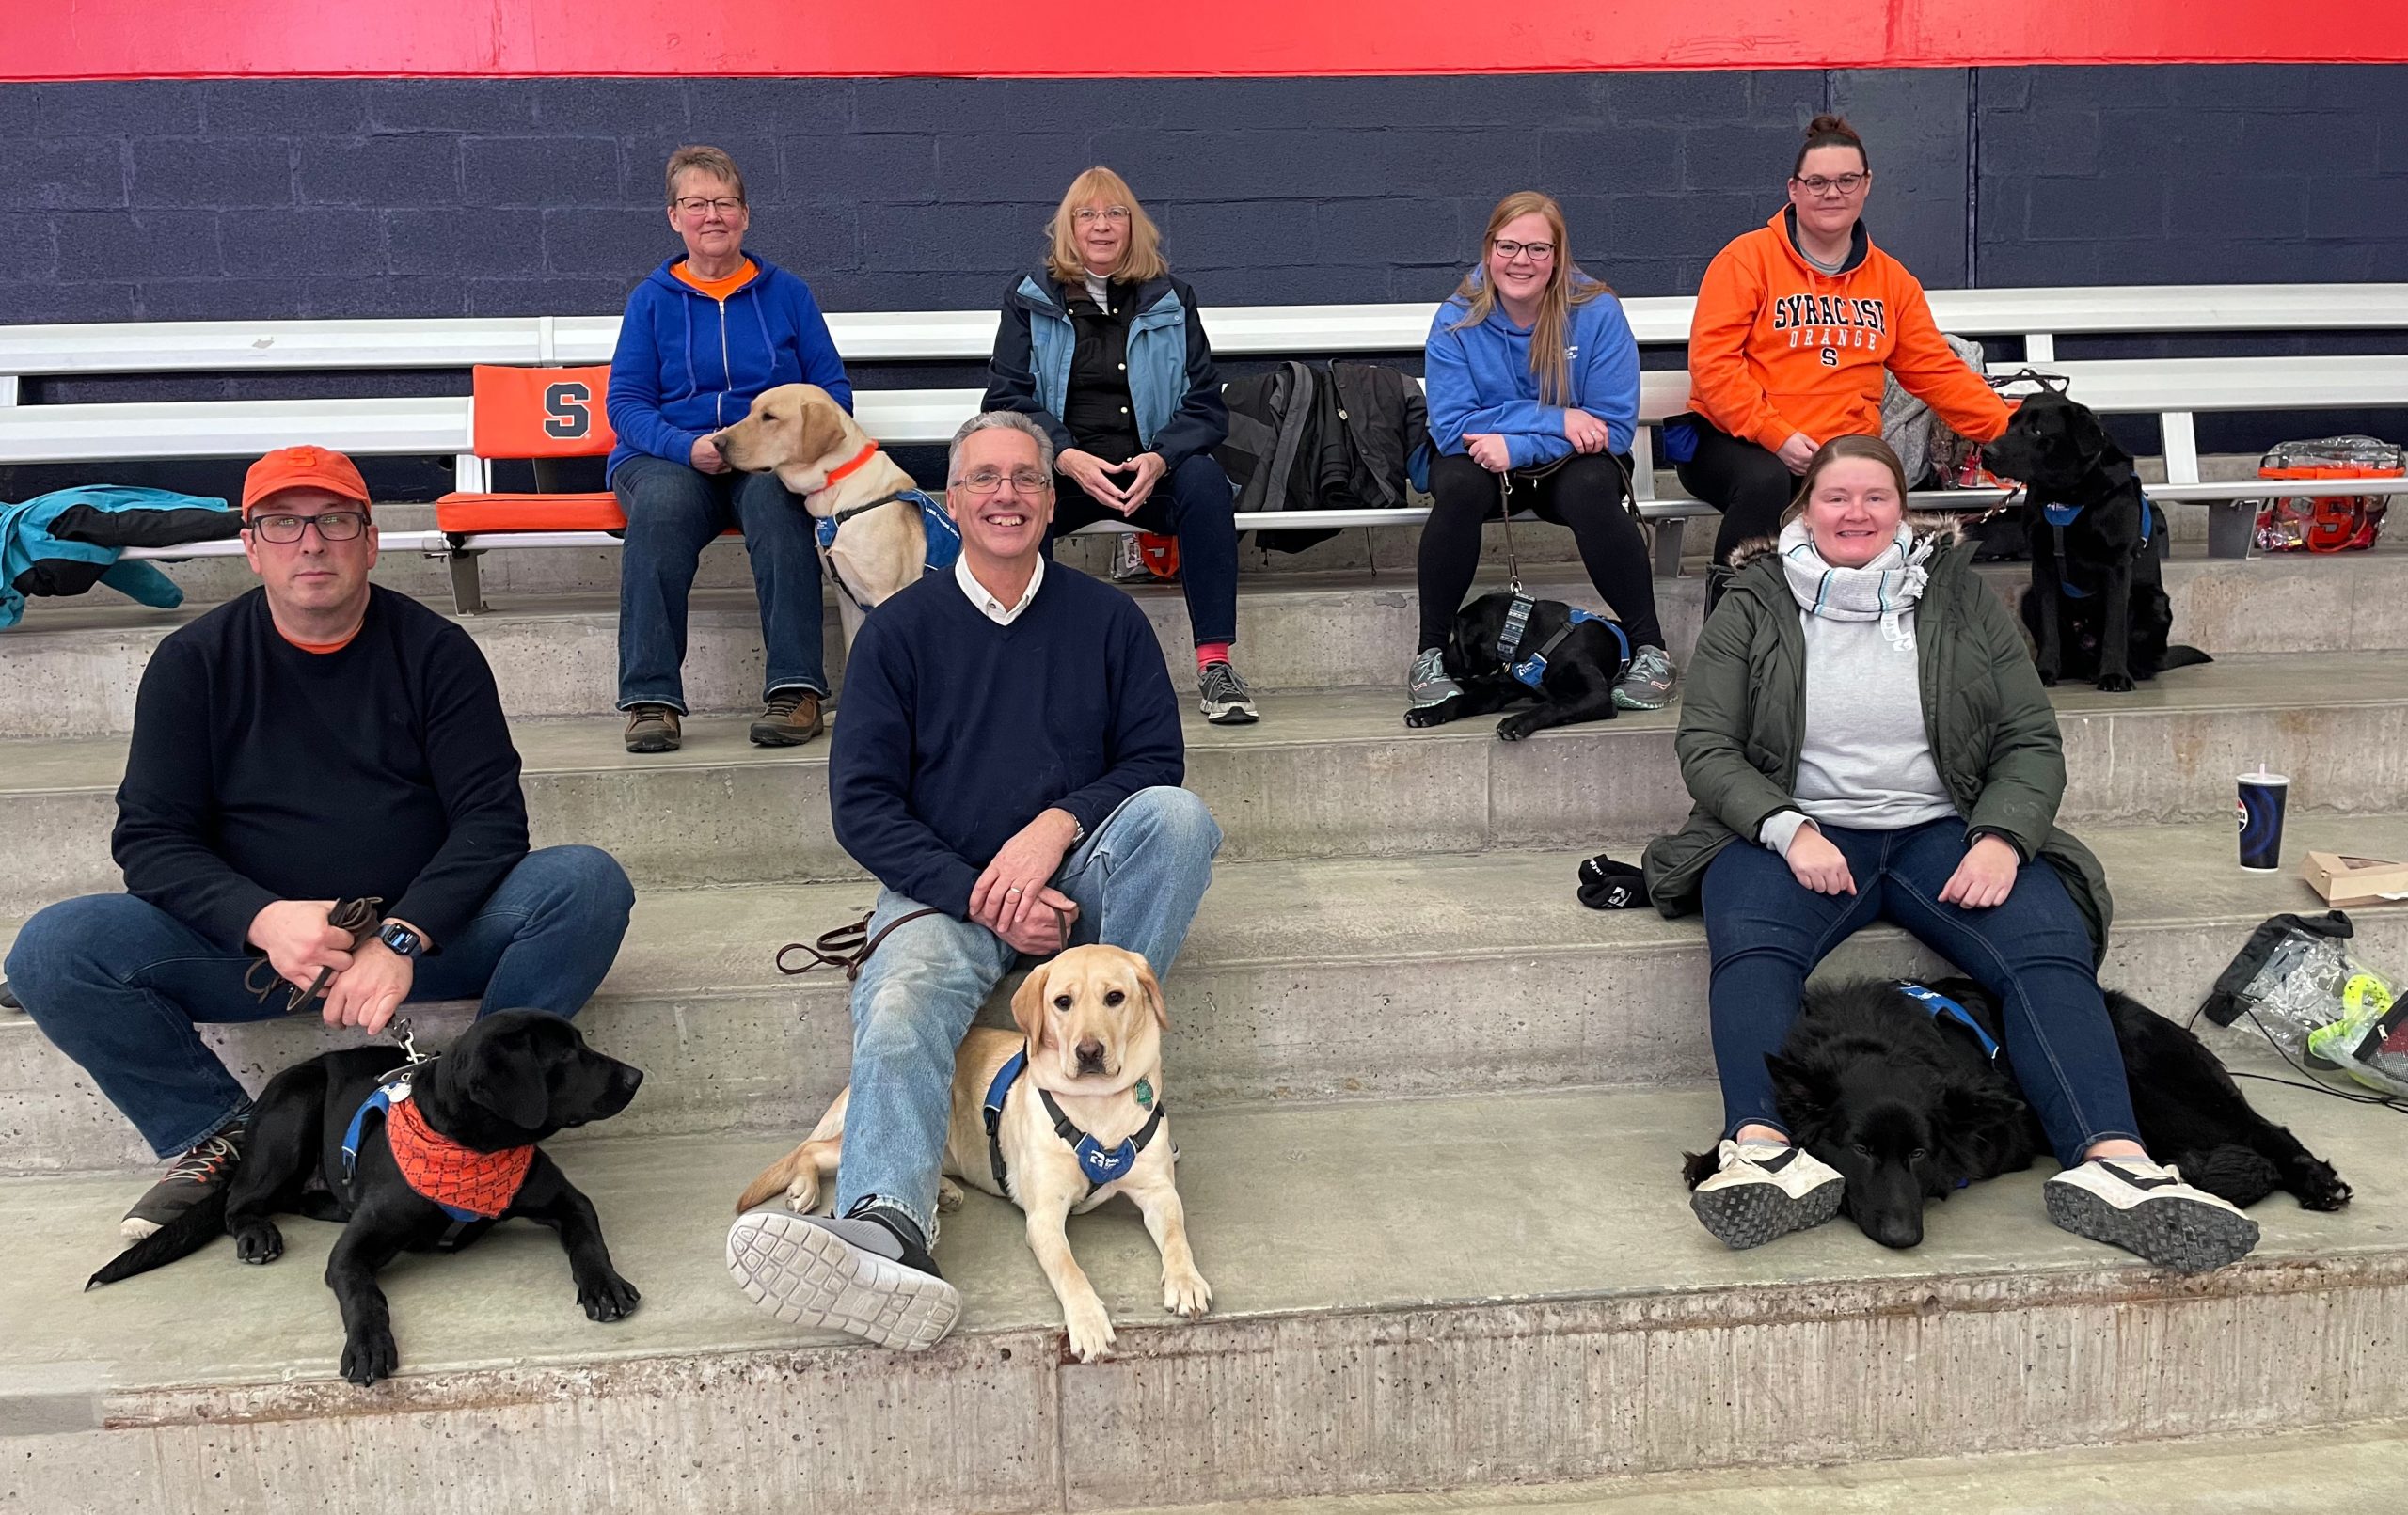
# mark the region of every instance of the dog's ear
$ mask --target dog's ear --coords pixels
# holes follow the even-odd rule
[[[1159,1028],[1167,1032],[1169,1026],[1164,997],[1158,981],[1149,965],[1140,958],[1135,967],[1142,993]]]
[[[1042,1048],[1051,970],[1054,965],[1049,961],[1033,968],[1012,999],[1012,1017],[1033,1051]]]
[[[1944,1127],[1953,1131],[1967,1133],[1985,1130],[2017,1120],[2027,1107],[2022,1099],[2010,1092],[1988,1086],[1953,1084],[1943,1091],[1941,1102]]]
[[[1773,1081],[1777,1103],[1790,1117],[1795,1138],[1804,1141],[1802,1127],[1821,1121],[1835,1102],[1835,1092],[1825,1071],[1774,1052],[1766,1054],[1766,1065]]]
[[[2065,406],[2069,439],[2085,471],[2096,465],[2110,451],[2111,440],[2097,413],[2085,405],[2070,402]]]
[[[845,429],[842,410],[832,398],[815,397],[803,405],[800,435],[795,455],[799,462],[815,465],[826,460],[845,442]]]
[[[544,1063],[522,1039],[505,1043],[498,1039],[481,1046],[477,1059],[464,1081],[468,1097],[510,1127],[533,1130],[548,1124],[549,1097]]]

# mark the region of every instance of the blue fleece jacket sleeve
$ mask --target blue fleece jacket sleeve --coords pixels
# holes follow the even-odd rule
[[[834,723],[830,760],[832,819],[836,839],[846,851],[889,889],[966,921],[970,893],[983,868],[959,855],[911,810],[908,789],[912,767],[912,671],[908,649],[895,638],[879,636],[880,621],[867,620],[847,660],[843,718]]]
[[[1477,358],[1496,359],[1492,353],[1473,354],[1472,345],[1483,339],[1481,328],[1454,329],[1453,323],[1461,319],[1461,308],[1450,304],[1440,308],[1425,347],[1425,387],[1433,438],[1442,454],[1461,455],[1467,452],[1466,434],[1497,434],[1504,435],[1512,466],[1529,466],[1568,454],[1572,446],[1562,434],[1563,410],[1521,398],[1485,404],[1474,371]]]
[[[1118,805],[1143,788],[1180,785],[1184,775],[1184,751],[1177,699],[1169,680],[1160,644],[1143,612],[1127,597],[1117,595],[1110,623],[1104,630],[1111,684],[1112,717],[1105,746],[1106,771],[1094,781],[1056,801],[1090,836]]]
[[[627,300],[610,368],[606,411],[621,443],[640,452],[681,464],[690,464],[692,448],[702,434],[673,426],[661,413],[661,355],[653,332],[653,314],[661,297],[648,281],[639,284]]]
[[[826,390],[849,414],[854,408],[853,390],[821,309],[805,281],[787,276],[795,292],[793,315],[803,380]]]
[[[1577,308],[1575,329],[1582,334],[1577,366],[1573,376],[1577,406],[1608,425],[1608,450],[1618,454],[1628,452],[1633,445],[1640,403],[1640,366],[1635,337],[1618,300],[1601,292],[1589,306]]]

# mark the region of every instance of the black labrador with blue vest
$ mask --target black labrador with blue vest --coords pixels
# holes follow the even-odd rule
[[[345,1324],[341,1376],[363,1387],[392,1375],[398,1363],[387,1300],[374,1275],[404,1251],[459,1250],[505,1219],[526,1218],[554,1228],[568,1256],[579,1304],[593,1321],[617,1321],[635,1312],[641,1293],[614,1270],[594,1206],[535,1144],[559,1131],[612,1116],[626,1106],[643,1079],[640,1069],[591,1050],[571,1022],[545,1011],[511,1010],[482,1017],[442,1054],[413,1062],[392,1046],[370,1046],[325,1053],[277,1074],[260,1095],[242,1160],[227,1184],[95,1273],[87,1287],[126,1279],[198,1251],[217,1234],[231,1233],[240,1261],[266,1265],[282,1255],[284,1240],[272,1217],[282,1212],[344,1223],[325,1270]]]
[[[2169,644],[2173,618],[2161,570],[2167,529],[2162,510],[2146,497],[2131,457],[2116,444],[2092,410],[2053,389],[2022,400],[2002,437],[1983,447],[1983,461],[1993,472],[2023,484],[2033,580],[2020,604],[2042,684],[2053,686],[2063,677],[2094,681],[2102,691],[2127,692],[2163,671],[2213,660],[2195,648]]]
[[[1627,638],[1615,621],[1556,600],[1537,599],[1513,590],[1481,595],[1460,608],[1445,655],[1448,672],[1462,686],[1463,695],[1438,704],[1407,711],[1408,726],[1428,727],[1495,712],[1529,700],[1537,704],[1508,716],[1496,727],[1500,740],[1516,741],[1550,727],[1616,717],[1611,689],[1632,658]]]
[[[958,1048],[943,1174],[1018,1204],[1025,1214],[1027,1242],[1064,1308],[1070,1349],[1084,1363],[1102,1357],[1116,1339],[1110,1316],[1069,1248],[1066,1220],[1124,1194],[1137,1206],[1161,1253],[1164,1309],[1190,1318],[1208,1309],[1212,1294],[1191,1255],[1166,1116],[1161,1050],[1168,1018],[1160,986],[1143,957],[1115,946],[1077,946],[1033,969],[1011,1001],[1017,1029],[973,1027]],[[739,1214],[780,1195],[796,1213],[825,1210],[841,1158],[848,1086],[803,1143],[757,1176],[737,1203]],[[940,1210],[958,1207],[960,1191],[948,1183],[940,1189]]]
[[[2028,1168],[2049,1146],[2004,1053],[1998,1004],[1972,980],[1951,977],[1925,984],[1863,979],[1810,985],[1782,1051],[1767,1057],[1780,1114],[1797,1142],[1844,1177],[1843,1207],[1869,1238],[1892,1248],[1911,1248],[1923,1239],[1925,1206],[1979,1180]],[[2125,1065],[2140,1137],[2154,1160],[2175,1165],[2188,1182],[2243,1208],[2283,1189],[2308,1209],[2334,1210],[2349,1202],[2350,1187],[2289,1131],[2254,1112],[2218,1059],[2191,1031],[2112,989],[2105,996]],[[1684,1176],[1691,1189],[1715,1170],[1716,1156],[1688,1154]]]

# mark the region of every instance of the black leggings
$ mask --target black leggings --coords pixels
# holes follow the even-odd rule
[[[1513,477],[1513,504],[1570,529],[1592,584],[1620,623],[1633,648],[1665,645],[1656,606],[1651,564],[1643,533],[1624,503],[1628,457],[1576,453],[1542,478]],[[1421,649],[1444,647],[1477,572],[1483,522],[1500,518],[1498,478],[1466,455],[1444,455],[1434,460],[1430,482],[1434,502],[1420,543],[1418,565]]]
[[[1754,443],[1724,434],[1700,418],[1696,418],[1697,449],[1692,460],[1676,465],[1677,477],[1693,497],[1722,513],[1711,560],[1714,567],[1726,566],[1734,549],[1753,538],[1777,536],[1782,514],[1796,495],[1799,481],[1777,456]]]

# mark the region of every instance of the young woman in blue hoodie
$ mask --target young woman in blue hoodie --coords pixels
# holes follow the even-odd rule
[[[1625,502],[1639,402],[1640,369],[1635,339],[1613,292],[1573,263],[1561,211],[1549,196],[1526,190],[1507,197],[1492,212],[1482,240],[1482,259],[1434,319],[1425,349],[1425,384],[1435,458],[1429,476],[1434,503],[1418,553],[1419,646],[1408,677],[1411,709],[1426,710],[1461,698],[1461,687],[1446,673],[1442,652],[1476,572],[1482,523],[1500,514],[1500,474],[1511,477],[1513,504],[1570,528],[1592,585],[1619,621],[1635,652],[1632,664],[1612,693],[1623,709],[1658,709],[1670,701],[1676,678],[1658,622],[1646,542]]]
[[[756,746],[800,746],[825,729],[820,706],[830,690],[824,664],[822,578],[809,515],[771,473],[733,473],[708,437],[746,416],[752,399],[772,387],[800,382],[818,385],[849,411],[853,395],[822,315],[802,279],[743,251],[749,218],[742,176],[727,152],[696,145],[678,149],[667,164],[668,218],[686,247],[649,275],[629,295],[611,367],[607,410],[619,442],[608,462],[609,481],[626,513],[620,602],[618,707],[629,716],[624,742],[629,752],[666,752],[680,747],[689,597],[703,548],[728,529],[739,528],[751,559],[767,656],[763,715],[749,729]]]

